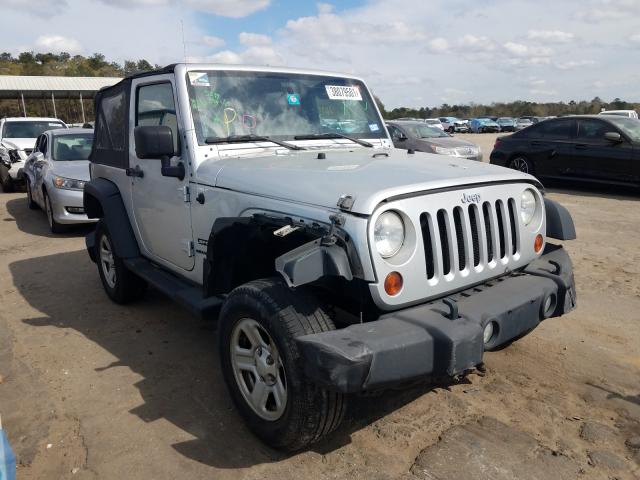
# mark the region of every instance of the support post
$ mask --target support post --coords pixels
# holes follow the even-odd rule
[[[54,117],[57,118],[57,115],[56,106],[54,93],[52,90],[51,95],[53,106]]]
[[[82,118],[83,125],[86,123],[85,114],[83,103],[83,99],[81,91],[79,94],[80,96],[80,102]]]
[[[24,99],[24,95],[22,91],[21,93],[21,100],[23,111],[23,116],[26,117],[27,117],[26,108]]]

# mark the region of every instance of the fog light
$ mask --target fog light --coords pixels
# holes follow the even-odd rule
[[[396,272],[390,272],[386,277],[384,283],[384,288],[386,293],[390,296],[394,296],[398,294],[401,290],[403,286],[403,279],[400,273]]]
[[[484,342],[485,345],[489,343],[492,338],[493,338],[495,329],[494,324],[495,322],[491,321],[489,322],[488,322],[484,328],[484,332],[483,336]]]
[[[546,319],[552,315],[555,310],[556,306],[556,295],[553,293],[546,297],[543,303],[542,317]]]
[[[84,212],[84,208],[82,207],[65,207],[67,211],[68,212],[74,214],[83,214]]]
[[[540,253],[543,247],[544,241],[544,237],[540,234],[538,234],[535,238],[534,245],[534,249],[535,253]]]

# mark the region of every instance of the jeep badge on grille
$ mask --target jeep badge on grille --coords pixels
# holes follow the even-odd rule
[[[463,203],[480,203],[481,199],[481,198],[480,194],[475,193],[471,194],[463,193],[462,202]]]

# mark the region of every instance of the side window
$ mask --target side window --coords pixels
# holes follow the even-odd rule
[[[402,135],[402,133],[400,129],[394,126],[388,126],[389,132],[391,136],[393,141],[398,141]]]
[[[541,132],[541,137],[545,139],[552,140],[567,140],[571,137],[573,121],[569,120],[564,121],[548,121],[540,124],[539,129]]]
[[[112,95],[106,95],[102,98],[100,107],[102,118],[98,119],[96,130],[96,149],[119,151],[124,151],[126,148],[127,121],[126,116],[126,96],[124,90],[121,90]]]
[[[538,124],[529,126],[515,134],[520,138],[541,138],[542,134],[541,127],[544,125]]]
[[[582,119],[578,121],[578,128],[577,139],[578,141],[595,143],[601,142],[602,143],[606,143],[604,136],[606,132],[613,130],[613,129],[603,122],[593,119]]]
[[[177,119],[173,94],[173,89],[170,83],[162,83],[143,86],[138,88],[136,103],[136,125],[145,126],[158,126],[163,125],[171,128],[173,136],[174,150],[178,151],[178,137]]]

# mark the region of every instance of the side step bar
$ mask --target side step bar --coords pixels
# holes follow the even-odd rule
[[[202,292],[202,288],[156,267],[148,259],[138,257],[123,260],[126,267],[131,271],[146,281],[152,286],[196,315],[204,319],[209,318],[215,318],[224,300],[222,296],[203,297]]]

